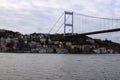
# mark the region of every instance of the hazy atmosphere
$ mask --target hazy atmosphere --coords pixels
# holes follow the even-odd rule
[[[62,13],[66,10],[68,11],[72,11],[76,12],[93,16],[103,17],[114,18],[120,18],[120,0],[63,0],[27,0],[0,0],[0,29],[6,29],[20,32],[24,34],[32,33],[35,32],[48,33],[49,30],[56,21],[61,14]],[[113,33],[108,33],[104,35],[103,34],[97,35],[93,35],[92,37],[103,39],[107,38],[108,39],[112,40],[112,41],[120,43],[120,35],[119,37],[120,32],[117,32]]]

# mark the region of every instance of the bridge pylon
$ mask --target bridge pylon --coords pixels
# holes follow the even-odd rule
[[[73,35],[73,12],[71,12],[65,11],[64,14],[64,36],[66,36],[66,27],[72,27],[72,32],[71,32]],[[67,23],[67,16],[70,17],[70,23]]]

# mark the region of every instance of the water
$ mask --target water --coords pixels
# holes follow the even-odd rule
[[[4,53],[0,53],[0,80],[119,80],[120,78],[120,54],[106,54],[98,55],[94,54],[90,55],[86,54],[87,55],[73,54],[16,54]]]

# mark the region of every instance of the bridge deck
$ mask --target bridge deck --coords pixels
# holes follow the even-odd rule
[[[85,33],[81,33],[81,35],[88,35],[97,34],[104,33],[113,32],[120,31],[120,28],[115,28],[117,29],[112,29],[99,31],[91,32]]]

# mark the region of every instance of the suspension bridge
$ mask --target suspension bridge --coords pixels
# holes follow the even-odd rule
[[[65,37],[67,35],[65,34],[73,35],[77,34],[86,35],[98,34],[112,32],[120,31],[120,19],[114,18],[106,18],[91,16],[78,13],[74,12],[70,12],[66,11],[65,12],[64,11],[55,23],[51,28],[49,31],[49,34],[53,33],[58,34],[64,34]]]

